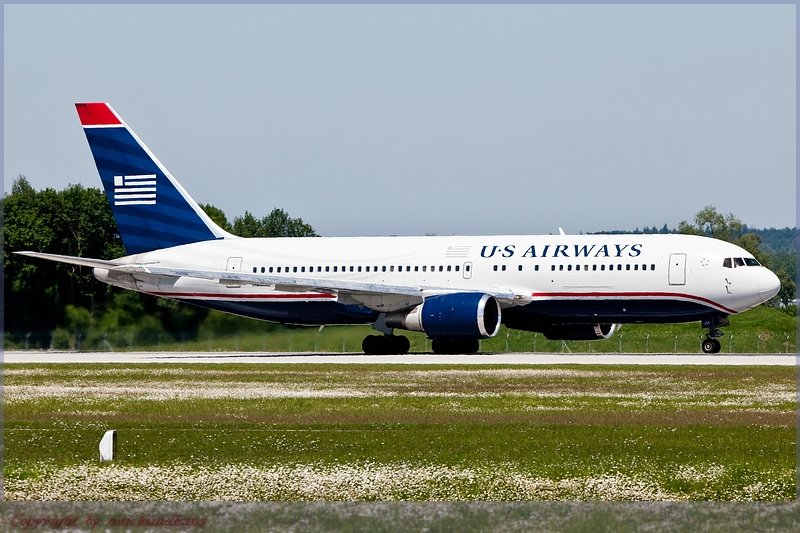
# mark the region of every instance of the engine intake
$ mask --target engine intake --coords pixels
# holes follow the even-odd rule
[[[386,317],[386,323],[388,327],[424,332],[431,338],[448,338],[452,339],[465,338],[478,339],[491,337],[497,334],[501,321],[500,305],[493,296],[482,293],[452,293],[427,297],[421,304],[410,310],[390,313]]]

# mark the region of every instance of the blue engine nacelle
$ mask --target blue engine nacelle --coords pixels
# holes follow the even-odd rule
[[[455,339],[464,338],[475,339],[488,338],[497,334],[501,321],[501,312],[499,304],[493,296],[482,293],[453,293],[430,296],[426,298],[423,303],[409,311],[395,312],[386,315],[386,325],[390,327],[423,332],[431,338],[446,338]]]

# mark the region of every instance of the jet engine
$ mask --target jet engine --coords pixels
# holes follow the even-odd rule
[[[392,312],[386,315],[386,323],[388,327],[424,332],[431,338],[446,338],[451,339],[468,338],[473,339],[488,338],[497,334],[501,321],[501,308],[495,297],[482,293],[451,293],[426,297],[422,303],[409,311]]]
[[[618,324],[558,324],[546,326],[541,328],[543,333],[547,339],[554,340],[594,340],[607,339],[614,335],[619,326]]]

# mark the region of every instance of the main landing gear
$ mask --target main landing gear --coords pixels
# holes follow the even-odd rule
[[[718,328],[729,324],[727,317],[715,317],[708,320],[702,320],[702,327],[707,328],[709,331],[706,338],[701,342],[701,348],[704,353],[711,354],[719,353],[721,348],[721,344],[717,338],[724,336],[724,333]]]
[[[362,349],[366,355],[393,355],[398,354],[400,355],[408,353],[410,346],[410,342],[407,337],[399,335],[387,334],[383,335],[370,335],[365,338],[362,343]]]
[[[410,346],[410,340],[405,336],[390,334],[382,335],[370,335],[365,338],[362,343],[362,349],[365,354],[370,355],[402,355],[408,353]],[[475,339],[459,339],[437,338],[432,340],[432,351],[437,354],[473,354],[478,352],[480,345],[479,340]]]

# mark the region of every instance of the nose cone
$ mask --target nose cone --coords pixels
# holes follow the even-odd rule
[[[759,293],[761,297],[765,301],[771,298],[777,294],[780,288],[780,282],[777,276],[773,272],[766,268],[762,268],[758,276],[758,283]]]

